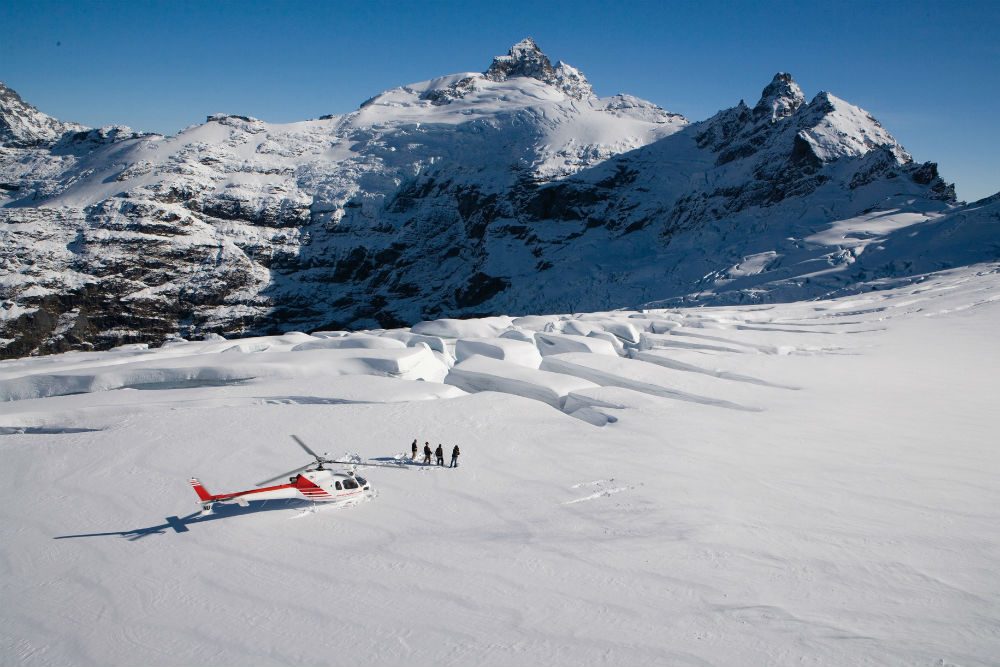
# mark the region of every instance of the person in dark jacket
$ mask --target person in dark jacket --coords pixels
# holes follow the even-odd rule
[[[444,458],[442,444],[441,446],[440,442],[435,451],[437,465],[444,467]]]
[[[415,461],[417,455],[418,447],[417,443],[417,439],[413,440],[411,448],[412,452],[411,461]]]
[[[424,455],[424,459],[423,463],[428,466],[431,462],[431,456],[432,452],[429,446],[429,442],[425,442],[423,450]]]
[[[460,453],[460,448],[456,444],[452,451],[450,468],[451,466],[453,468],[458,466],[458,460]]]

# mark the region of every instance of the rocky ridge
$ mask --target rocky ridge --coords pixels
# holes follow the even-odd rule
[[[39,111],[34,107],[24,102],[16,92],[0,81],[0,142],[3,146],[21,148],[50,146],[59,138],[68,133],[86,130],[85,126],[60,121]]]

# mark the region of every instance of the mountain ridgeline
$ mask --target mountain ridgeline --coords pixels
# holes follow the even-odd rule
[[[351,113],[288,124],[272,124],[247,116],[218,114],[169,138],[117,126],[89,129],[44,115],[0,83],[0,357],[159,342],[166,338],[403,326],[440,317],[566,312],[688,303],[770,302],[871,289],[949,267],[1000,258],[1000,204],[996,198],[960,205],[933,163],[918,164],[869,113],[823,91],[809,101],[789,74],[778,73],[752,107],[742,102],[698,123],[627,94],[599,98],[581,71],[550,59],[528,38],[493,60],[487,71],[456,74],[384,91]]]

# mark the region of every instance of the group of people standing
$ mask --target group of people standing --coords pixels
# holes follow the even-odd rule
[[[439,443],[433,453],[436,457],[436,464],[440,466],[444,466],[444,451],[442,445]],[[423,449],[424,458],[423,465],[430,465],[432,452],[429,442],[425,442]],[[452,449],[450,468],[458,467],[458,460],[460,453],[460,448],[456,445]],[[415,462],[418,451],[418,442],[415,438],[411,446],[412,456],[411,460]]]

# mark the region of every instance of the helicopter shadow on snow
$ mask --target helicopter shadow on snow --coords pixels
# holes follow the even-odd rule
[[[119,537],[134,541],[153,535],[179,534],[189,532],[189,526],[273,511],[308,510],[316,506],[312,501],[296,499],[249,501],[246,507],[234,504],[217,504],[211,514],[204,515],[199,510],[183,517],[173,516],[165,517],[164,523],[128,530],[73,534],[56,536],[52,539],[70,539],[92,537]]]

